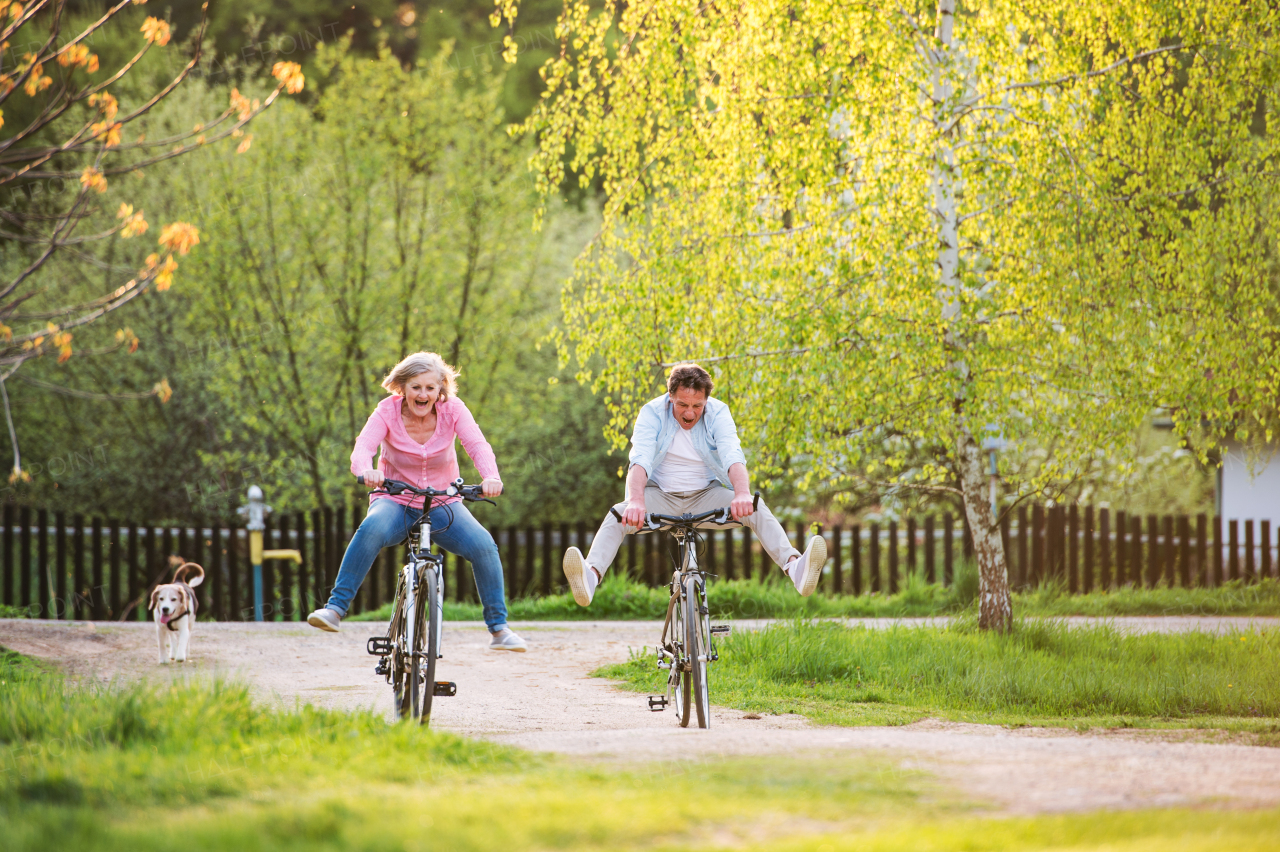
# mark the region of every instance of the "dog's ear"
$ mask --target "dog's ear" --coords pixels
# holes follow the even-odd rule
[[[151,593],[148,608],[149,611],[154,610],[157,602],[157,598],[160,591],[160,586],[157,586]]]

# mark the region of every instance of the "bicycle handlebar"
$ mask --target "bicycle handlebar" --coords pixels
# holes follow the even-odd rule
[[[657,513],[647,513],[645,517],[646,528],[650,530],[658,530],[675,526],[691,526],[708,520],[717,524],[740,523],[732,515],[730,506],[694,515],[687,513],[680,516],[664,515]],[[761,492],[756,490],[753,501],[753,511],[758,509]],[[614,507],[610,507],[610,511],[620,523],[625,523],[622,516]]]
[[[408,483],[392,479],[385,479],[381,488],[375,489],[374,494],[378,491],[393,495],[399,495],[406,492],[426,498],[433,499],[437,497],[459,497],[468,502],[486,502],[495,505],[494,501],[483,496],[482,485],[464,485],[463,480],[460,476],[444,490],[440,490],[429,487],[425,488],[418,488]],[[364,485],[364,476],[357,476],[357,483]]]

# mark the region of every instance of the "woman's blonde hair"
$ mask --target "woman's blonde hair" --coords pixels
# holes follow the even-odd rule
[[[425,372],[435,372],[442,383],[439,400],[443,401],[451,396],[456,396],[458,371],[446,363],[436,352],[416,352],[402,359],[387,375],[381,383],[382,387],[393,394],[402,395],[406,384],[411,378]]]

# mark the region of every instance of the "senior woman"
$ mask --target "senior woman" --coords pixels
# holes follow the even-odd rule
[[[392,369],[381,384],[391,394],[377,405],[356,441],[351,457],[351,473],[364,477],[365,484],[376,488],[386,479],[396,479],[418,487],[444,489],[460,475],[454,440],[459,439],[482,477],[482,491],[487,498],[501,495],[502,486],[494,454],[465,404],[457,397],[456,372],[437,353],[417,352],[405,358]],[[472,565],[485,622],[492,636],[491,650],[526,651],[526,643],[507,626],[502,567],[496,543],[457,497],[446,499],[431,510],[432,540],[444,550],[467,559]],[[421,497],[373,493],[368,512],[346,550],[335,585],[326,606],[309,614],[308,624],[335,633],[380,549],[402,542],[405,532],[422,516]],[[373,455],[381,447],[379,466],[373,466]]]

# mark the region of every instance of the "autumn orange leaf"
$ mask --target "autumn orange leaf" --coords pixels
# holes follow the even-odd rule
[[[298,63],[281,61],[275,63],[272,70],[272,76],[284,84],[286,92],[290,94],[295,94],[303,90],[305,83],[305,78]]]
[[[167,45],[171,36],[170,27],[168,23],[153,17],[147,17],[144,22],[140,30],[144,35],[146,41],[162,46]]]
[[[198,229],[188,223],[179,221],[164,226],[158,241],[160,245],[171,252],[176,252],[182,255],[188,254],[191,248],[200,242]]]

